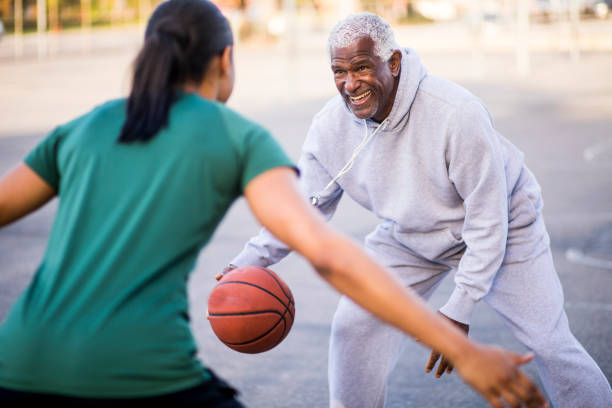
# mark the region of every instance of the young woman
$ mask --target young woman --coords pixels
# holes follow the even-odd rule
[[[148,23],[144,45],[135,62],[133,85],[128,99],[111,101],[56,129],[0,181],[0,226],[17,220],[59,195],[59,205],[44,258],[29,287],[15,303],[0,331],[0,401],[3,406],[25,402],[56,402],[62,406],[111,406],[157,404],[168,406],[240,407],[233,390],[196,359],[196,346],[189,328],[186,281],[200,250],[207,242],[231,203],[244,194],[256,218],[280,239],[309,260],[323,278],[372,313],[448,356],[462,377],[495,407],[504,400],[513,406],[542,406],[546,403],[538,390],[518,368],[532,358],[471,342],[460,331],[441,319],[349,240],[332,230],[298,192],[294,165],[265,130],[222,105],[232,93],[234,81],[231,32],[227,21],[212,3],[202,0],[168,0],[158,7]]]

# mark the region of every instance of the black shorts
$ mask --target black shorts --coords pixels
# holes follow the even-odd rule
[[[4,408],[29,406],[25,404],[49,404],[64,408],[75,408],[79,407],[96,408],[142,408],[165,407],[171,408],[178,407],[241,408],[245,407],[235,398],[238,392],[224,381],[216,376],[210,369],[211,379],[191,388],[173,393],[150,397],[136,398],[84,398],[53,394],[33,393],[0,388],[0,406]]]

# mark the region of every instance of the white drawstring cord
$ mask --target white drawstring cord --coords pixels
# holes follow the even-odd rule
[[[375,130],[371,134],[369,133],[366,119],[364,119],[365,135],[360,144],[356,147],[351,156],[349,160],[332,180],[326,185],[324,189],[310,198],[311,204],[317,206],[320,199],[321,194],[331,187],[338,179],[349,171],[352,167],[356,158],[363,149],[373,138],[377,134],[380,129],[386,128],[387,123],[388,119],[383,120]]]

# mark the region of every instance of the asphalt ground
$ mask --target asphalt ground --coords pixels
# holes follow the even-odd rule
[[[456,48],[428,48],[421,38],[417,48],[429,72],[460,83],[482,99],[494,116],[497,129],[525,152],[526,162],[543,187],[544,209],[556,266],[564,288],[567,312],[573,332],[598,363],[608,379],[612,380],[612,147],[612,52],[594,50],[582,52],[577,60],[556,48],[532,54],[530,76],[519,76],[512,52],[486,50],[480,53]],[[241,398],[248,407],[325,407],[327,403],[327,351],[331,319],[339,296],[317,276],[304,260],[293,254],[273,267],[290,285],[296,301],[296,319],[291,332],[282,344],[269,352],[248,356],[229,349],[217,340],[205,318],[207,297],[215,283],[214,277],[259,228],[242,198],[232,207],[209,244],[201,254],[189,284],[191,322],[203,361],[241,391]],[[1,53],[13,46],[5,38],[0,45],[0,175],[13,166],[56,124],[62,123],[107,99],[125,95],[129,84],[129,67],[140,39],[129,30],[86,52],[69,51],[39,59],[31,49],[19,60]],[[236,48],[237,84],[229,105],[270,129],[292,158],[296,159],[311,118],[335,92],[322,43],[295,50],[286,47],[242,44]],[[390,379],[387,407],[486,407],[485,402],[454,374],[437,380],[423,371],[429,351],[410,341]],[[0,322],[30,279],[42,257],[57,202],[53,203],[0,231]],[[500,345],[516,352],[525,351],[486,304],[477,305],[470,335],[476,340]],[[355,239],[362,239],[376,224],[376,219],[347,198],[342,201],[332,224]],[[448,276],[429,302],[434,308],[443,304],[453,288],[452,276]],[[534,364],[528,364],[524,370],[539,383]],[[401,44],[409,45],[410,36],[400,38]]]

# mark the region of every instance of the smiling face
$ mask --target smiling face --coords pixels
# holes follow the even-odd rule
[[[383,61],[374,53],[374,42],[368,37],[362,37],[345,48],[332,48],[331,53],[331,66],[336,86],[339,92],[354,115],[361,119],[371,118],[379,123],[388,116],[392,108],[399,80],[401,53],[396,50],[388,61]]]

